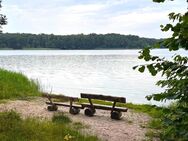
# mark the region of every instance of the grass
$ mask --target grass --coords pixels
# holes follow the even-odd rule
[[[54,115],[52,119],[52,121],[58,123],[62,124],[66,124],[71,123],[71,122],[70,118],[62,113],[57,113],[59,114]]]
[[[98,141],[97,137],[93,136],[89,136],[83,135],[77,130],[74,129],[69,126],[70,122],[67,119],[68,117],[61,115],[56,115],[53,119],[52,121],[42,120],[43,121],[36,119],[32,118],[22,119],[19,114],[13,111],[9,112],[6,112],[0,113],[0,140],[7,141],[57,141],[61,141],[59,140],[66,141]]]
[[[89,126],[88,125],[84,125],[80,122],[74,122],[72,125],[74,129],[78,129],[89,128]]]
[[[66,115],[60,114],[54,116],[51,121],[43,121],[36,119],[30,118],[24,119],[24,120],[20,118],[20,115],[12,111],[13,112],[6,112],[0,113],[0,140],[7,141],[13,141],[11,140],[18,141],[48,141],[52,140],[56,141],[63,140],[85,141],[89,140],[90,141],[94,141],[99,140],[95,137],[91,136],[84,136],[79,133],[78,129],[84,128],[82,124],[78,122],[79,123],[73,123]],[[38,84],[32,80],[28,79],[27,77],[22,74],[0,69],[0,103],[5,103],[9,99],[29,99],[34,96],[40,96],[39,88],[40,89]],[[123,103],[117,103],[116,105],[120,107],[125,107],[134,111],[139,112],[146,113],[152,117],[152,119],[145,128],[152,129],[147,132],[146,136],[150,138],[157,137],[160,132],[158,132],[162,127],[161,117],[163,117],[164,113],[168,112],[167,108],[159,107],[151,105],[144,104],[140,105],[141,104]],[[93,100],[92,99],[93,103],[105,105],[112,105],[112,102],[97,100]],[[79,104],[83,103],[88,102],[88,99],[79,99]]]
[[[0,104],[4,104],[8,102],[8,100],[0,99]]]
[[[25,76],[23,74],[10,71],[2,69],[0,69],[0,99],[4,99],[19,98],[23,98],[33,96],[38,96],[40,95],[39,88],[40,90],[38,83],[34,81],[29,79]]]
[[[146,134],[144,135],[147,136],[148,140],[149,141],[151,141],[156,140],[156,141],[160,140],[160,132],[156,131],[155,131],[153,129],[147,130]]]
[[[46,120],[42,120],[34,118],[30,118],[22,119],[20,115],[13,111],[8,112],[0,112],[0,141],[56,141],[95,141],[100,140],[94,136],[84,135],[79,132],[79,129],[83,128],[83,125],[80,123],[73,123],[67,116],[62,114],[58,114],[54,115],[51,121]],[[18,99],[27,100],[32,99],[40,95],[39,89],[40,89],[38,84],[32,80],[28,79],[27,77],[20,73],[16,73],[11,71],[0,69],[0,103],[5,103],[9,99]]]

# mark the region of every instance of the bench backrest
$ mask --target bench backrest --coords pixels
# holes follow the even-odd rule
[[[122,97],[107,96],[105,95],[97,94],[93,94],[81,93],[80,96],[81,94],[81,98],[97,99],[99,100],[114,101],[124,103],[126,103],[126,98]]]

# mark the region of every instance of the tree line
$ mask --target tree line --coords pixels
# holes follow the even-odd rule
[[[0,47],[1,49],[6,48],[18,49],[29,48],[42,48],[63,49],[138,49],[153,45],[154,44],[158,41],[160,41],[158,39],[146,38],[142,38],[138,36],[132,35],[125,35],[110,33],[112,34],[90,34],[86,35],[82,34],[72,35],[56,35],[50,34],[51,35],[44,34],[40,34],[36,35],[36,34],[15,33],[14,33],[0,33]]]

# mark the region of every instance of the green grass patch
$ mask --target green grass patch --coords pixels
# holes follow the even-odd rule
[[[70,118],[62,113],[57,113],[59,114],[54,115],[52,119],[52,121],[57,123],[66,124],[71,123],[71,122]]]
[[[33,96],[38,96],[40,95],[39,88],[40,90],[38,83],[34,81],[29,79],[25,76],[23,74],[10,71],[2,69],[0,69],[0,99],[20,98],[23,98]]]
[[[154,129],[161,129],[162,127],[162,123],[161,119],[157,118],[152,119],[148,124],[148,127]]]
[[[65,122],[64,117],[62,119],[62,116],[57,118],[57,115],[54,119],[54,121],[40,120],[32,118],[22,119],[19,114],[13,111],[9,112],[6,112],[0,113],[0,140],[7,141],[58,141],[64,141],[62,140],[71,141],[96,141],[99,139],[98,138],[94,136],[90,136],[82,135],[79,131],[74,129],[70,126],[69,127],[69,123]]]
[[[148,141],[154,141],[152,140],[160,141],[160,132],[159,132],[155,130],[155,131],[151,129],[147,131],[146,134],[145,134],[148,139]]]
[[[0,104],[4,104],[8,102],[8,100],[2,99],[0,99]]]
[[[89,126],[88,125],[84,125],[80,122],[74,122],[72,125],[74,129],[79,129],[88,128]]]

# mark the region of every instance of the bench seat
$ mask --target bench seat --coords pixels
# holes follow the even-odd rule
[[[67,107],[71,107],[69,103],[64,103],[56,102],[50,103],[52,102],[46,102],[46,104],[51,105],[63,106]],[[81,109],[84,108],[80,105],[77,105],[75,104],[73,105],[72,106],[72,107]]]
[[[97,109],[107,110],[111,110],[112,108],[112,106],[97,104],[93,104],[93,107]],[[123,107],[114,107],[114,111],[125,112],[127,112],[128,109]],[[87,107],[91,107],[90,103],[83,103],[81,104],[83,108]]]

